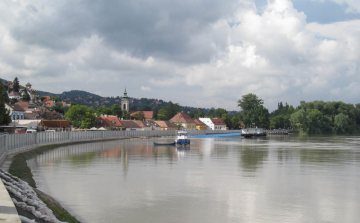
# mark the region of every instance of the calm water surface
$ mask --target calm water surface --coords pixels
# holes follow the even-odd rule
[[[169,146],[153,147],[154,139],[142,140],[124,140],[84,144],[64,147],[48,152],[28,161],[39,189],[53,196],[68,210],[83,222],[217,222],[360,222],[360,137],[311,137],[307,138],[287,137],[269,137],[261,139],[242,139],[238,138],[218,139],[192,139],[190,150],[179,149]],[[162,138],[155,141],[172,141],[172,138]]]

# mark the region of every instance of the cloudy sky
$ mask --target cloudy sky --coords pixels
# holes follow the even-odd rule
[[[129,96],[139,98],[143,97],[169,100],[185,105],[200,107],[222,107],[232,111],[238,109],[236,101],[244,94],[255,93],[265,101],[265,105],[270,111],[277,107],[277,102],[282,101],[297,106],[301,100],[310,101],[314,100],[335,101],[341,100],[350,103],[360,103],[360,0],[159,0],[152,1],[140,0],[110,0],[106,1],[94,0],[1,0],[0,5],[0,78],[12,80],[17,76],[23,86],[29,81],[35,89],[57,93],[74,89],[84,90],[104,96],[117,96],[122,94],[126,85]]]

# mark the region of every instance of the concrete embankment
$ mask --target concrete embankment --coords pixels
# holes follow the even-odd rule
[[[8,155],[0,167],[5,171],[8,171],[26,182],[32,187],[38,196],[54,213],[60,220],[68,222],[80,222],[72,216],[56,201],[50,196],[36,189],[36,184],[32,177],[31,171],[27,165],[26,160],[27,160],[49,150],[55,149],[59,147],[76,144],[93,142],[115,140],[119,140],[119,138],[108,138],[104,139],[79,140],[68,142],[63,142],[55,144],[49,143],[40,147],[36,145],[21,149]],[[0,219],[4,222],[21,222],[25,218],[34,219],[38,222],[47,222],[49,221],[42,220],[30,212],[19,207],[26,205],[22,200],[15,200],[14,194],[10,193],[5,186],[2,179],[0,181]],[[120,139],[129,139],[133,137],[123,137]]]
[[[26,182],[32,187],[38,196],[54,213],[59,220],[69,222],[80,222],[68,213],[61,205],[48,195],[35,188],[36,184],[32,177],[31,171],[27,165],[26,160],[53,149],[64,146],[84,143],[104,141],[137,138],[149,138],[149,136],[130,136],[126,137],[122,136],[123,137],[89,139],[83,140],[70,140],[59,142],[51,142],[42,144],[41,146],[37,144],[12,150],[0,163],[0,167],[7,172],[8,171]],[[0,216],[1,222],[20,222],[26,218],[34,219],[38,222],[47,222],[38,218],[28,211],[22,209],[17,206],[15,207],[14,203],[18,205],[18,202],[20,202],[20,206],[24,206],[23,202],[21,201],[14,201],[14,195],[10,195],[3,182],[0,179]],[[21,220],[19,214],[21,214]]]

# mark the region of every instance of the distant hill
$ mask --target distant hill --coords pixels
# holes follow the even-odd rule
[[[40,94],[40,98],[42,96],[50,96],[52,97],[59,96],[60,98],[61,94],[57,94],[44,91],[40,91],[38,90],[36,91]]]
[[[53,97],[58,96],[65,102],[69,104],[72,102],[74,102],[81,105],[85,105],[96,109],[100,107],[109,107],[115,104],[121,105],[121,97],[117,96],[118,97],[103,97],[86,91],[78,90],[72,90],[70,91],[66,91],[62,93],[58,94],[44,91],[37,91],[42,96],[49,96]],[[156,104],[159,110],[164,107],[169,103],[160,99],[138,98],[133,98],[129,97],[130,105],[130,110],[138,110],[146,108],[152,110]],[[190,112],[190,111],[198,108],[186,106],[180,106],[180,109],[185,112]],[[203,108],[204,112],[208,112],[209,109]]]

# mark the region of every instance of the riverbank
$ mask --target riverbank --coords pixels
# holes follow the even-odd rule
[[[39,198],[52,210],[54,214],[60,221],[73,222],[75,223],[80,222],[66,210],[53,198],[40,190],[36,189],[36,183],[34,179],[30,169],[27,164],[27,160],[37,156],[51,150],[61,147],[79,144],[87,143],[91,142],[110,141],[128,139],[147,138],[151,137],[140,136],[142,137],[133,137],[119,138],[103,139],[89,140],[73,142],[54,144],[46,145],[42,146],[23,152],[16,154],[9,158],[8,162],[11,162],[8,172],[14,176],[18,177],[29,184],[32,188],[33,187]],[[24,216],[35,217],[20,208],[16,207],[19,214]]]

